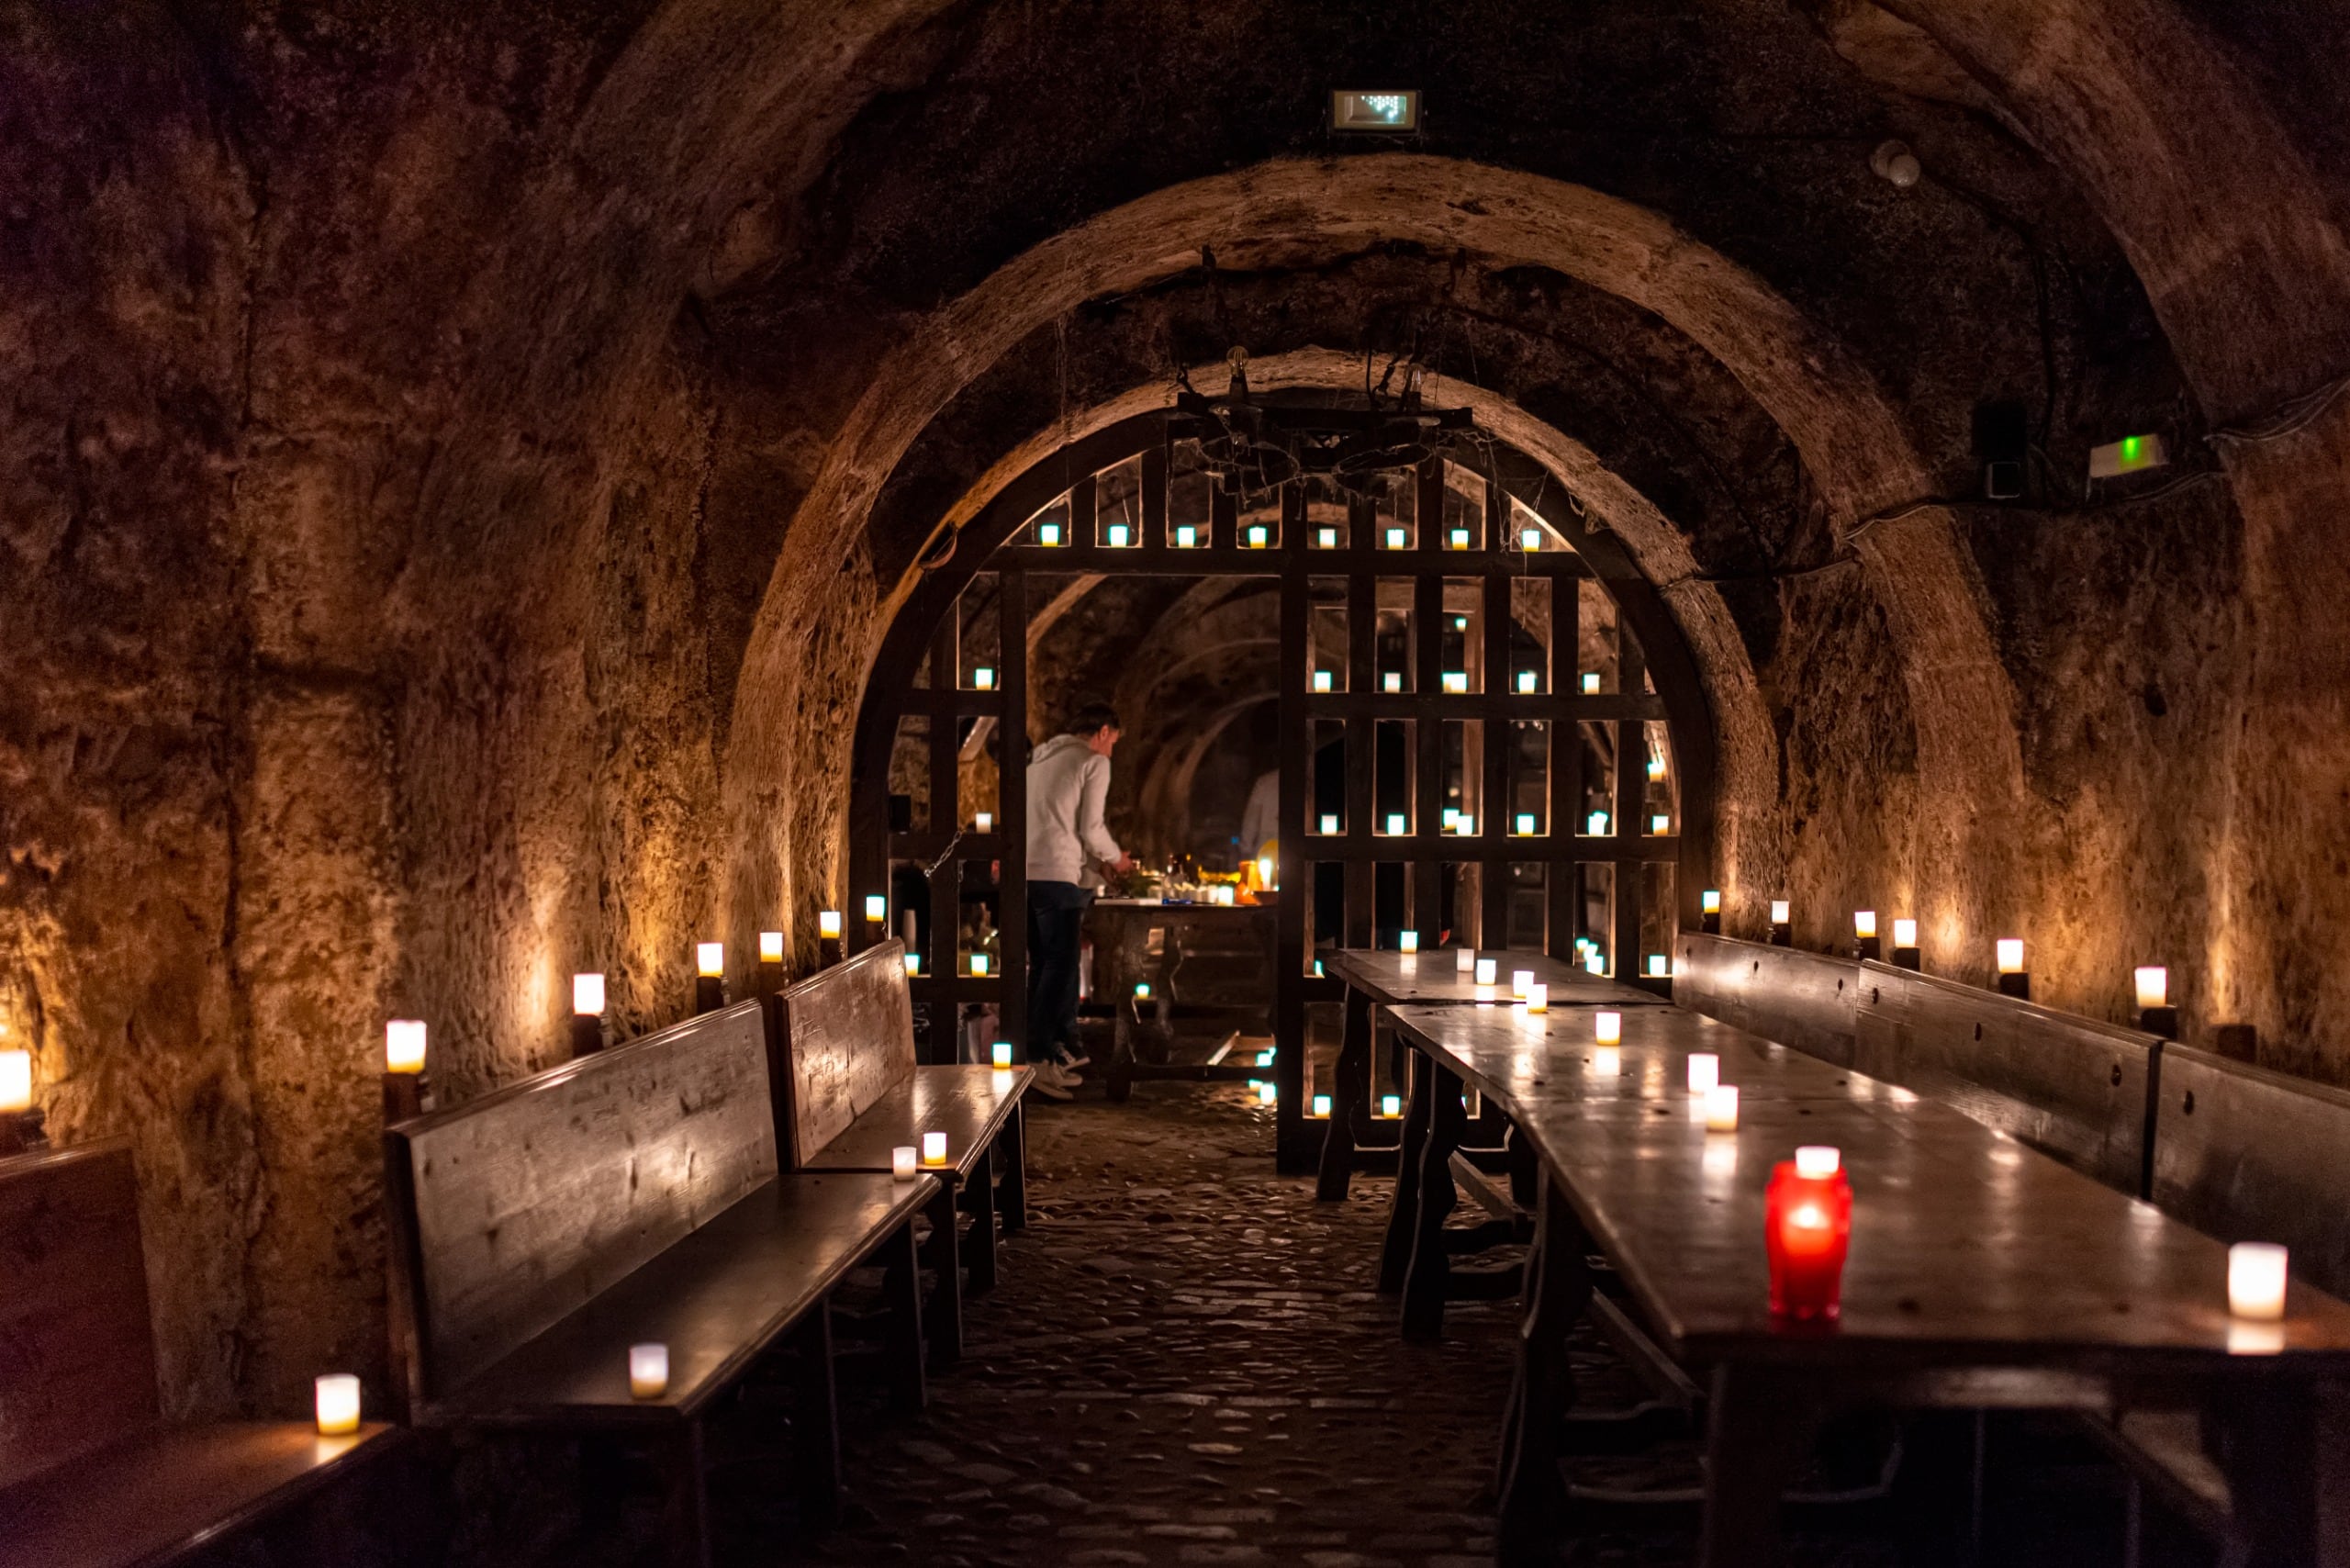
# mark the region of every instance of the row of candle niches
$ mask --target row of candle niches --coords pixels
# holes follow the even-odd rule
[[[1659,721],[1584,722],[1561,727],[1543,721],[1513,721],[1505,733],[1498,799],[1486,790],[1483,721],[1452,720],[1439,722],[1437,780],[1441,801],[1435,830],[1440,837],[1474,839],[1490,820],[1505,837],[1539,838],[1551,834],[1551,768],[1572,767],[1569,797],[1575,835],[1594,838],[1668,837],[1678,832],[1678,796],[1664,725]],[[1369,830],[1374,837],[1407,838],[1428,828],[1415,811],[1416,720],[1375,720],[1371,732],[1373,762]],[[1343,722],[1316,720],[1310,737],[1304,827],[1308,837],[1346,836],[1356,825],[1348,812],[1348,735]],[[1628,801],[1617,792],[1617,757],[1629,749],[1645,776]],[[1576,748],[1570,756],[1554,755],[1559,740]]]

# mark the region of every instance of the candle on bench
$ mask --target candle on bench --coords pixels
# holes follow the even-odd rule
[[[1719,1064],[1718,1055],[1711,1053],[1692,1053],[1687,1059],[1686,1073],[1688,1089],[1694,1095],[1704,1096],[1719,1083]]]
[[[2134,969],[2133,979],[2141,1030],[2168,1039],[2176,1040],[2178,1031],[2177,1011],[2167,1002],[2167,972],[2165,967],[2149,966]]]
[[[722,942],[702,942],[696,945],[697,974],[695,992],[695,1010],[698,1014],[721,1010],[725,1005],[723,976],[724,972],[724,949]]]
[[[763,996],[772,995],[783,989],[784,935],[780,931],[764,931],[758,934],[758,993]]]
[[[599,973],[576,973],[573,978],[573,1018],[571,1029],[572,1050],[575,1058],[601,1050],[603,1044],[602,1015],[606,1003],[605,976]]]
[[[1872,909],[1854,912],[1855,947],[1853,952],[1856,959],[1864,960],[1878,959],[1881,956],[1880,939],[1878,935],[1876,913]]]
[[[1728,1132],[1736,1130],[1738,1123],[1739,1092],[1735,1085],[1718,1083],[1705,1092],[1706,1128],[1710,1132]]]
[[[1774,900],[1770,902],[1770,944],[1780,946],[1792,946],[1791,923],[1791,904],[1787,900]]]
[[[1719,935],[1721,930],[1721,892],[1718,890],[1708,889],[1701,891],[1700,901],[1701,913],[1701,933],[1708,935]]]
[[[427,1027],[421,1020],[388,1020],[386,1028],[386,1066],[383,1087],[386,1120],[387,1124],[408,1120],[422,1114],[421,1076],[426,1066]]]
[[[892,1148],[892,1175],[897,1182],[911,1182],[916,1174],[917,1149],[912,1146],[899,1146]]]
[[[344,1436],[356,1432],[361,1423],[361,1385],[357,1375],[344,1373],[319,1374],[314,1383],[315,1418],[318,1432],[323,1436]]]
[[[2024,945],[2020,938],[2001,938],[1996,944],[1998,973],[1997,989],[2001,994],[2029,1000],[2030,991],[2029,976],[2025,969]]]
[[[1533,982],[1528,988],[1526,998],[1527,1012],[1530,1014],[1542,1014],[1547,1012],[1548,995],[1548,985],[1542,982]]]
[[[2288,1273],[2288,1250],[2284,1245],[2260,1242],[2240,1242],[2229,1248],[2228,1294],[2231,1313],[2239,1317],[2262,1321],[2277,1321],[2284,1317]]]
[[[1836,1149],[1821,1146],[1799,1148],[1796,1160],[1777,1163],[1766,1190],[1766,1253],[1769,1264],[1771,1308],[1774,1314],[1801,1320],[1836,1319],[1841,1314],[1841,1278],[1849,1246],[1852,1193]]]
[[[922,1159],[923,1164],[935,1167],[946,1164],[947,1157],[947,1138],[945,1131],[926,1131],[922,1136]]]
[[[1894,946],[1891,961],[1894,966],[1914,971],[1921,970],[1918,935],[1918,922],[1914,919],[1897,919],[1893,922]]]
[[[1418,934],[1416,930],[1404,930],[1399,933],[1398,945],[1399,952],[1407,956],[1416,956],[1419,946]]]
[[[669,1375],[669,1357],[666,1343],[649,1342],[631,1345],[628,1354],[630,1387],[632,1397],[642,1400],[658,1399],[666,1393]]]

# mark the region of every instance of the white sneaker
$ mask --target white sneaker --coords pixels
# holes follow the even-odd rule
[[[1029,1087],[1036,1092],[1058,1101],[1068,1101],[1074,1098],[1055,1064],[1039,1064],[1035,1069]]]

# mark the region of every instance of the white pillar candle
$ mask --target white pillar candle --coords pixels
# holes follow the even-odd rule
[[[1009,1041],[994,1041],[990,1047],[992,1066],[1001,1069],[1010,1069],[1013,1065],[1013,1047]]]
[[[1380,1114],[1384,1118],[1395,1118],[1401,1115],[1401,1096],[1394,1094],[1388,1094],[1382,1097]]]
[[[1546,983],[1535,982],[1528,987],[1526,997],[1527,1011],[1530,1014],[1547,1013],[1548,996],[1548,987]]]
[[[1770,902],[1770,921],[1774,925],[1790,924],[1790,902],[1785,900],[1774,900]]]
[[[974,682],[977,689],[983,691],[992,689],[995,682],[995,670],[990,666],[977,666],[974,671]]]
[[[1145,981],[1136,983],[1134,990],[1134,994],[1136,1000],[1142,1001],[1149,1000],[1152,994],[1151,983]]]
[[[0,1113],[20,1113],[30,1109],[32,1097],[30,1054],[27,1049],[0,1050]]]
[[[1835,1174],[1841,1166],[1841,1152],[1836,1148],[1826,1146],[1801,1146],[1796,1149],[1795,1162],[1797,1175],[1807,1180],[1822,1180]]]
[[[600,973],[575,974],[573,980],[574,1011],[576,1015],[586,1017],[599,1017],[604,1012],[606,1001],[605,977]]]
[[[716,942],[703,942],[696,945],[698,974],[703,978],[720,978],[724,972],[723,944]]]
[[[1914,919],[1897,919],[1893,922],[1894,935],[1894,943],[1897,948],[1914,948],[1918,946],[1918,922]]]
[[[1622,1019],[1619,1011],[1603,1010],[1595,1014],[1595,1039],[1600,1045],[1614,1045],[1620,1042]]]
[[[1419,942],[1417,930],[1405,930],[1399,933],[1399,952],[1407,955],[1416,955],[1418,951]]]
[[[980,812],[974,814],[974,828],[976,832],[985,834],[992,832],[993,817],[991,812]]]
[[[2230,1247],[2228,1282],[2230,1310],[2234,1316],[2251,1319],[2272,1321],[2284,1317],[2288,1270],[2288,1249],[2279,1244],[2244,1241]]]
[[[1460,836],[1474,836],[1476,833],[1475,818],[1472,813],[1463,812],[1457,818],[1456,832]]]
[[[2163,966],[2136,967],[2133,977],[2137,1006],[2142,1010],[2167,1006],[2167,970]]]
[[[947,1135],[942,1131],[925,1131],[922,1138],[922,1158],[924,1164],[934,1166],[945,1165],[947,1156]]]
[[[1854,912],[1854,925],[1856,939],[1871,939],[1877,935],[1876,912],[1870,910]]]
[[[1251,525],[1247,532],[1247,545],[1250,548],[1264,548],[1269,545],[1270,536],[1269,529],[1263,525]]]
[[[1513,969],[1511,976],[1511,991],[1514,999],[1524,1000],[1528,994],[1534,980],[1534,971],[1528,969]]]
[[[415,1074],[424,1070],[427,1050],[427,1025],[420,1020],[391,1020],[386,1023],[386,1070],[390,1073]],[[7,1104],[6,1086],[0,1083],[0,1110],[24,1108]]]
[[[829,939],[838,939],[842,934],[842,913],[837,910],[822,910],[818,914],[819,938]]]
[[[1456,950],[1456,962],[1458,970],[1464,973],[1472,972],[1476,967],[1477,958],[1474,948],[1463,947]]]
[[[1666,954],[1649,954],[1646,962],[1646,973],[1652,978],[1671,978],[1670,960]]]
[[[1538,672],[1531,670],[1519,671],[1516,677],[1516,689],[1519,694],[1535,694],[1538,687]]]
[[[1718,890],[1701,890],[1701,913],[1707,914],[1719,914],[1721,907],[1721,895]]]
[[[892,1148],[892,1174],[896,1181],[902,1182],[912,1181],[916,1174],[917,1149],[912,1146],[899,1146]]]
[[[1998,969],[2000,974],[2022,973],[2024,969],[2024,945],[2021,939],[2003,938],[1996,942]]]
[[[1738,1124],[1739,1091],[1735,1085],[1718,1083],[1706,1092],[1705,1103],[1707,1128],[1710,1131],[1734,1131]]]
[[[990,957],[983,953],[976,953],[971,956],[970,971],[974,977],[984,977],[988,975],[990,968]]]
[[[1277,1087],[1272,1081],[1260,1081],[1257,1084],[1259,1103],[1270,1105],[1276,1103]]]
[[[361,1423],[361,1384],[357,1375],[344,1373],[319,1375],[314,1382],[315,1417],[318,1432],[325,1436],[343,1436],[356,1432]]]
[[[1332,1097],[1327,1094],[1316,1094],[1312,1097],[1312,1115],[1316,1118],[1327,1119],[1331,1114],[1332,1106]]]
[[[1477,958],[1474,963],[1474,983],[1481,985],[1492,985],[1497,982],[1498,969],[1498,960],[1490,958]]]
[[[780,931],[764,932],[758,934],[758,954],[761,963],[778,964],[783,961],[783,935]]]
[[[632,1396],[641,1400],[657,1399],[666,1393],[669,1375],[668,1349],[665,1343],[648,1342],[630,1346],[629,1353],[629,1373]]]
[[[1592,1070],[1596,1077],[1617,1077],[1621,1075],[1621,1048],[1611,1044],[1595,1047],[1592,1061]]]
[[[1694,1094],[1704,1095],[1719,1083],[1719,1067],[1718,1057],[1712,1053],[1692,1053],[1686,1060],[1687,1089]]]
[[[919,953],[908,952],[905,957],[905,969],[909,977],[917,977],[920,973],[922,958]]]
[[[888,900],[885,894],[872,894],[866,897],[864,902],[865,917],[868,923],[878,924],[886,922],[888,910]]]

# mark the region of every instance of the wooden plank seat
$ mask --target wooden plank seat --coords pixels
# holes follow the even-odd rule
[[[1673,987],[1673,1002],[1840,1066],[1854,1066],[1857,989],[1861,965],[1856,959],[1685,931],[1677,938]]]
[[[798,1492],[812,1522],[828,1518],[837,1495],[838,1450],[828,1300],[858,1264],[880,1261],[894,1310],[896,1392],[902,1406],[921,1405],[920,1313],[912,1221],[939,1184],[863,1173],[778,1174],[763,1005],[752,1001],[563,1065],[457,1107],[399,1124],[386,1132],[386,1204],[392,1240],[394,1331],[416,1421],[429,1426],[641,1438],[654,1448],[663,1473],[666,1546],[672,1562],[706,1563],[709,1529],[703,1467],[705,1418],[771,1350],[796,1350],[800,1372],[794,1422]],[[640,1400],[630,1394],[628,1348],[643,1341],[666,1344],[670,1373],[665,1393]]]
[[[1034,1073],[1024,1067],[1002,1071],[985,1065],[918,1065],[902,944],[890,939],[789,988],[768,1003],[774,1117],[790,1169],[810,1171],[890,1171],[894,1148],[921,1146],[924,1133],[946,1134],[947,1159],[929,1171],[941,1183],[930,1214],[933,1284],[927,1314],[931,1366],[944,1371],[959,1361],[965,1268],[974,1294],[993,1287],[999,1273],[998,1228],[1015,1233],[1025,1224],[1024,1096]],[[957,1212],[968,1213],[968,1239],[960,1238]]]
[[[393,1429],[373,1422],[349,1437],[320,1437],[311,1420],[176,1424],[162,1420],[131,1155],[126,1144],[110,1142],[0,1159],[0,1566],[17,1568],[140,1568],[182,1561],[285,1515],[364,1464],[372,1464],[401,1446]]]
[[[1723,1078],[1742,1091],[1737,1131],[1708,1134],[1682,1085],[1685,1050],[1640,1037],[1647,1015],[1628,1015],[1618,1073],[1594,1063],[1579,1019],[1531,1019],[1516,1009],[1396,1009],[1394,1022],[1438,1070],[1506,1104],[1539,1152],[1545,1175],[1516,1383],[1506,1419],[1499,1529],[1504,1561],[1545,1561],[1568,1499],[1557,1464],[1558,1412],[1572,1402],[1565,1338],[1590,1292],[1587,1253],[1603,1253],[1675,1358],[1708,1377],[1707,1495],[1700,1562],[1711,1568],[1771,1562],[1781,1492],[1823,1417],[1851,1408],[2194,1409],[2227,1438],[2219,1449],[2255,1562],[2301,1565],[2341,1562],[2332,1505],[2350,1484],[2342,1418],[2350,1403],[2350,1305],[2295,1280],[2281,1325],[2245,1326],[2227,1313],[2225,1252],[2218,1242],[1940,1103],[1768,1044],[1723,1060]],[[1763,1187],[1774,1162],[1812,1141],[1839,1147],[1857,1193],[1841,1321],[1830,1327],[1787,1324],[1770,1313],[1762,1238]]]

